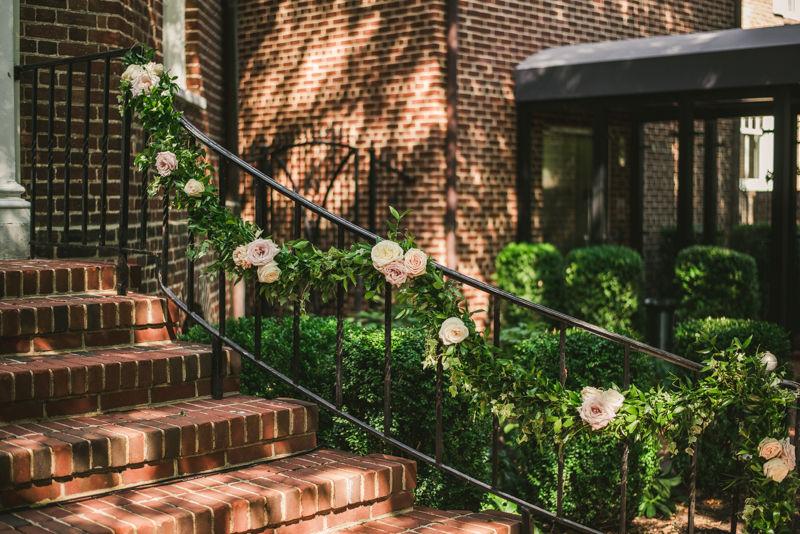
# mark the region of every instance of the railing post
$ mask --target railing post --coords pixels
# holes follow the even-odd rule
[[[336,309],[337,327],[336,350],[335,354],[336,364],[336,408],[341,410],[343,405],[343,363],[342,359],[343,351],[343,314],[344,286],[341,280],[337,285],[337,300]],[[338,228],[337,245],[341,251],[344,247],[344,227],[339,224]]]
[[[738,521],[738,513],[740,498],[740,486],[737,485],[734,492],[734,496],[731,509],[731,523],[730,530],[731,534],[736,534]],[[738,432],[736,440],[737,440],[737,446],[741,441],[740,437],[744,422],[741,414],[737,427]],[[737,464],[737,477],[741,477],[743,473],[743,462],[740,460]]]
[[[628,470],[629,448],[628,438],[626,436],[623,440],[621,470],[621,491],[620,520],[620,534],[626,534],[627,518],[627,484]],[[630,386],[630,347],[626,345],[624,348],[623,390],[627,391]]]
[[[301,295],[298,295],[298,299],[294,306],[293,329],[293,356],[292,363],[293,383],[298,384],[300,377],[300,323]],[[295,235],[295,239],[300,239],[302,235],[301,232],[301,223],[302,205],[297,201],[295,201],[294,225]]]
[[[219,338],[213,338],[217,341],[212,347],[212,367],[211,384],[212,398],[217,399],[223,399],[223,390],[224,360],[222,350],[223,339],[226,335],[226,279],[224,269],[220,268],[218,274],[218,288],[219,298],[218,303],[219,325]],[[228,160],[221,159],[219,165],[219,204],[224,207],[226,202]]]
[[[700,441],[697,435],[697,440],[692,444],[693,453],[692,457],[690,481],[690,494],[688,510],[688,516],[687,520],[688,526],[687,534],[694,534],[695,528],[696,496],[697,475],[699,448]],[[695,382],[699,381],[700,377],[699,372],[695,372]]]
[[[54,194],[53,190],[54,184],[54,159],[55,137],[54,125],[55,113],[55,98],[54,94],[55,88],[55,67],[51,66],[49,70],[49,83],[48,126],[48,150],[47,173],[47,203],[46,224],[47,234],[45,242],[49,243],[52,242],[52,224],[54,208]]]
[[[119,246],[117,272],[117,294],[123,296],[127,294],[128,284],[128,276],[127,253],[124,249],[128,247],[129,200],[130,166],[130,140],[132,113],[128,106],[128,99],[126,96],[123,106],[126,107],[122,119],[121,162],[120,187],[120,218],[118,230],[118,242]]]
[[[392,335],[392,287],[390,283],[386,281],[385,285],[384,334],[385,351],[384,370],[384,436],[391,437],[391,375]]]
[[[368,228],[370,232],[375,233],[376,231],[376,214],[377,194],[376,190],[377,176],[377,171],[376,152],[372,143],[371,142],[369,150],[368,198]]]
[[[82,232],[82,244],[87,245],[88,225],[88,199],[89,153],[90,119],[91,95],[91,62],[86,60],[84,79],[83,121],[83,135],[84,133],[83,146],[82,179],[82,198],[81,202],[82,220],[81,228]]]
[[[65,138],[64,163],[64,229],[61,242],[68,244],[70,240],[70,208],[71,140],[72,104],[73,76],[73,63],[70,62],[67,67],[66,90]]]
[[[435,453],[437,465],[441,466],[443,461],[443,386],[442,382],[443,378],[443,371],[442,356],[440,353],[437,358],[436,368],[435,405],[436,412],[435,431]]]
[[[496,414],[492,414],[492,460],[491,483],[493,489],[497,489],[498,485],[499,467],[499,418]],[[498,297],[494,297],[493,337],[493,345],[498,348],[500,347],[501,311],[501,307],[502,300]]]
[[[32,126],[31,149],[31,178],[30,201],[31,208],[30,219],[30,257],[34,259],[36,255],[34,241],[36,241],[36,220],[35,216],[36,200],[36,184],[38,137],[37,125],[38,119],[38,80],[39,72],[37,68],[32,71],[33,78],[32,85]]]
[[[564,446],[562,443],[559,448],[557,484],[557,517],[563,517],[563,498],[564,476]],[[559,356],[559,377],[562,388],[565,386],[566,378],[567,374],[565,361],[566,355],[566,324],[561,322],[560,327]]]
[[[108,176],[108,156],[109,134],[109,105],[110,83],[110,58],[106,58],[104,65],[103,106],[103,126],[101,146],[102,150],[101,169],[101,197],[100,202],[101,206],[100,221],[100,239],[99,244],[103,247],[106,243],[106,237],[108,202],[107,190]]]

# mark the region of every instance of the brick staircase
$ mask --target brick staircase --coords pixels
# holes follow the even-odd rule
[[[37,534],[219,534],[253,532],[312,533],[331,531],[369,533],[519,533],[518,517],[496,512],[444,512],[412,506],[417,473],[415,461],[384,455],[359,456],[316,447],[317,405],[291,399],[267,400],[238,394],[239,355],[229,350],[224,356],[224,399],[210,399],[211,347],[176,341],[177,309],[164,298],[132,293],[116,296],[116,265],[102,262],[43,260],[0,261],[0,530]],[[141,270],[130,265],[131,286],[138,288]]]

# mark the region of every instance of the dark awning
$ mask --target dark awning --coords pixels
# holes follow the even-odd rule
[[[776,27],[728,30],[576,45],[546,49],[525,59],[515,69],[515,95],[517,102],[533,102],[641,95],[690,91],[741,88],[762,88],[783,85],[800,84],[800,24]]]

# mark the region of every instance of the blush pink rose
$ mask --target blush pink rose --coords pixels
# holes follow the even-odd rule
[[[781,458],[773,458],[765,463],[763,467],[764,475],[778,483],[782,482],[788,474],[790,470],[786,462]]]
[[[149,95],[154,88],[158,86],[159,82],[159,78],[145,70],[138,75],[131,83],[131,90],[134,98],[141,96],[142,94]]]
[[[178,168],[178,163],[176,155],[168,150],[157,154],[155,165],[157,171],[160,175],[165,177],[170,175],[175,170]]]
[[[275,245],[271,239],[257,239],[247,245],[247,254],[245,259],[250,265],[259,267],[263,266],[273,260],[276,255],[280,252],[280,249]]]
[[[790,471],[794,470],[796,466],[795,446],[791,444],[788,437],[778,442],[782,445],[782,450],[780,456],[786,463],[788,466]]]
[[[405,266],[409,276],[414,277],[420,276],[426,272],[427,262],[428,257],[426,253],[420,249],[412,248],[405,253],[404,260]]]
[[[759,456],[763,458],[768,460],[774,458],[780,454],[783,449],[781,443],[777,440],[768,437],[763,439],[760,443],[758,447]]]
[[[241,245],[235,249],[232,255],[233,260],[236,265],[244,269],[249,269],[251,266],[251,264],[247,262],[247,245]]]
[[[592,430],[598,430],[603,428],[609,424],[615,418],[616,414],[613,407],[604,399],[602,395],[590,395],[584,398],[583,403],[578,409],[579,414],[583,421],[589,424]]]
[[[385,277],[386,281],[396,287],[398,287],[406,281],[408,276],[408,272],[403,261],[394,261],[385,266],[382,271]]]

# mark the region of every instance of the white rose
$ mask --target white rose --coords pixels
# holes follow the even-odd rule
[[[767,437],[762,440],[758,446],[759,455],[763,458],[768,460],[774,458],[780,454],[782,450],[781,443],[777,440]]]
[[[760,360],[762,364],[766,366],[766,372],[771,372],[775,370],[778,364],[777,358],[770,352],[766,351]]]
[[[257,239],[247,245],[247,252],[246,261],[250,264],[258,267],[267,265],[269,263],[280,253],[280,250],[271,239]]]
[[[612,406],[604,399],[602,395],[591,395],[585,397],[582,405],[577,409],[582,420],[589,424],[592,430],[598,430],[605,427],[615,418],[616,414]]]
[[[278,280],[281,274],[281,271],[276,262],[273,260],[268,263],[258,268],[258,278],[261,283],[272,283]]]
[[[603,391],[599,389],[587,386],[582,389],[581,394],[582,400],[585,401],[590,397],[599,396],[603,395]]]
[[[778,483],[782,482],[789,472],[789,467],[785,461],[781,458],[773,458],[764,464],[763,471],[764,475]]]
[[[158,86],[159,82],[159,78],[143,70],[131,83],[132,96],[135,98],[140,96],[143,94],[148,96],[154,88]]]
[[[184,186],[184,191],[187,195],[187,196],[196,198],[200,197],[205,190],[205,186],[199,181],[194,179],[190,179]]]
[[[130,64],[127,68],[122,75],[122,80],[131,83],[145,70],[138,64]]]
[[[376,270],[382,271],[385,266],[396,261],[403,261],[404,254],[402,249],[399,244],[389,240],[379,242],[372,248],[371,255],[372,262]]]
[[[622,394],[617,391],[612,389],[608,389],[602,393],[602,398],[614,411],[616,413],[620,410],[624,402],[625,398]]]
[[[780,458],[784,460],[789,468],[790,471],[794,470],[796,466],[796,457],[795,446],[791,444],[788,437],[778,442],[781,444],[782,450],[780,456]]]
[[[426,272],[427,263],[428,257],[426,253],[419,249],[413,248],[406,252],[404,259],[405,266],[409,276],[414,277],[420,276]]]
[[[457,344],[465,340],[469,334],[469,330],[460,318],[452,317],[445,320],[442,325],[439,332],[439,336],[445,346]]]
[[[143,68],[152,76],[159,77],[164,73],[164,68],[162,64],[158,64],[153,62],[148,62]]]

